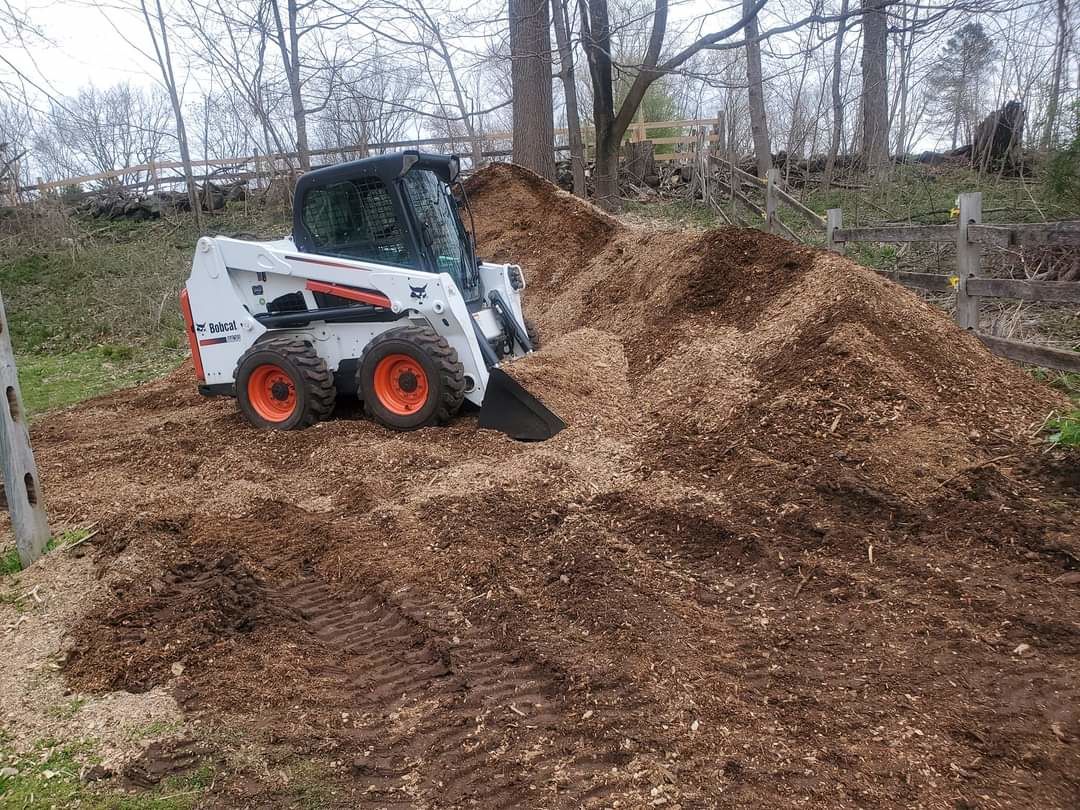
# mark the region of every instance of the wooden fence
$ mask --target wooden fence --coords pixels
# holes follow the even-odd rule
[[[841,209],[829,209],[826,219],[826,247],[844,253],[848,242],[943,242],[956,244],[956,273],[952,275],[906,272],[885,273],[904,286],[936,292],[956,292],[954,318],[959,326],[974,333],[993,353],[1018,361],[1068,371],[1080,373],[1080,353],[1030,344],[979,332],[979,306],[981,298],[1005,298],[1026,301],[1080,304],[1080,282],[987,278],[980,277],[984,246],[1007,248],[1025,245],[1068,245],[1080,247],[1080,221],[1039,224],[982,224],[982,194],[975,193],[960,194],[958,220],[956,225],[909,225],[876,227],[844,228]]]
[[[110,184],[123,189],[147,189],[184,183],[183,163],[179,161],[152,161],[119,169],[49,181],[38,180],[36,184],[12,190],[17,197],[96,182],[126,180],[130,182]],[[723,119],[719,118],[651,122],[639,121],[631,125],[623,139],[627,142],[650,140],[654,144],[674,146],[672,153],[655,155],[656,161],[688,159],[702,140],[712,144],[722,137]],[[248,181],[277,175],[295,169],[299,159],[296,151],[198,160],[190,162],[199,180],[211,179],[223,182],[238,180]],[[433,147],[458,151],[466,158],[471,152],[468,137],[415,139],[314,149],[310,151],[313,165],[319,164],[321,158],[331,158],[325,164],[398,149]],[[492,132],[477,135],[477,140],[483,145],[482,156],[486,158],[510,156],[511,152],[512,132]],[[595,147],[595,135],[590,127],[582,129],[587,156]],[[650,130],[680,130],[680,135],[648,138]],[[566,138],[567,129],[555,129],[556,138]],[[568,151],[569,147],[563,144],[554,146],[556,153]]]

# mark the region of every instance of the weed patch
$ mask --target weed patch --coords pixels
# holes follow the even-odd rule
[[[61,354],[46,354],[36,353],[19,356],[17,360],[21,388],[26,411],[32,417],[45,411],[66,406],[103,393],[138,384],[162,375],[173,369],[184,359],[186,352],[176,348],[153,351],[148,349],[101,347]]]
[[[0,555],[0,576],[7,576],[21,571],[21,562],[17,550],[13,548]]]
[[[1053,445],[1074,448],[1080,448],[1080,409],[1076,409],[1068,413],[1053,417],[1047,421],[1045,429],[1048,441]]]

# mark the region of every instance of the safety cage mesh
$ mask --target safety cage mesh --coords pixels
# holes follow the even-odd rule
[[[410,257],[390,195],[379,178],[358,178],[311,190],[304,199],[302,214],[303,223],[319,251],[326,254],[398,265],[410,265]]]

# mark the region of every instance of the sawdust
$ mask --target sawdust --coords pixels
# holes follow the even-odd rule
[[[508,367],[570,424],[554,440],[528,446],[482,430],[468,413],[444,428],[395,435],[349,413],[301,433],[260,433],[243,426],[231,403],[198,399],[187,367],[157,382],[55,414],[34,427],[46,495],[55,508],[106,522],[94,547],[113,594],[72,624],[71,686],[82,689],[174,690],[189,718],[235,730],[277,764],[314,763],[336,806],[725,806],[1073,805],[1079,792],[1079,590],[1059,578],[1080,566],[1074,457],[1045,453],[1027,437],[1058,398],[1016,367],[995,359],[933,307],[849,261],[754,232],[657,230],[623,225],[520,170],[494,165],[468,181],[484,256],[521,262],[527,275],[526,306],[546,336],[545,349]],[[272,771],[257,763],[232,765],[214,784],[219,806],[263,806],[296,798]],[[129,573],[116,560],[140,560]]]

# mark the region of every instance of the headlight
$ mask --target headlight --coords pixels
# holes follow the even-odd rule
[[[525,281],[523,273],[520,267],[516,265],[510,265],[508,268],[508,275],[511,286],[515,291],[519,291],[525,288]]]

